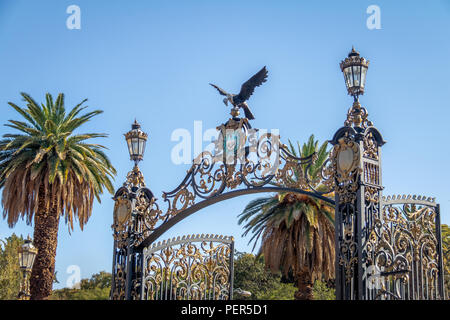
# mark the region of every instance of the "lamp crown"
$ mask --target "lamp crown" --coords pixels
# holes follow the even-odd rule
[[[342,72],[346,68],[352,66],[362,66],[366,68],[368,68],[370,61],[365,59],[364,57],[361,57],[359,52],[354,49],[354,47],[352,47],[352,49],[348,55],[348,57],[341,61],[340,66]]]
[[[352,46],[352,50],[351,51],[348,55],[348,57],[358,56],[360,55],[359,52],[356,51],[354,47],[355,46]]]
[[[132,125],[132,130],[139,129],[141,128],[140,124],[138,123],[136,119],[135,119],[134,123]]]

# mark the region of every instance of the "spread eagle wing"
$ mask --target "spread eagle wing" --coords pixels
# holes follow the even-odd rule
[[[209,83],[209,84],[218,90],[221,95],[227,96],[228,94],[228,93],[219,87],[211,83]]]
[[[249,99],[252,94],[253,94],[255,87],[259,86],[267,80],[268,72],[266,68],[266,66],[264,66],[260,71],[253,76],[241,86],[241,88],[240,92],[237,96],[233,97],[233,99],[236,104],[237,105]]]

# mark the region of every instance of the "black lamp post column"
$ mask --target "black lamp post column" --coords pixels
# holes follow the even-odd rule
[[[128,173],[127,178],[122,187],[117,190],[113,198],[115,202],[114,211],[114,222],[112,226],[114,238],[113,264],[112,277],[111,299],[116,300],[124,300],[139,299],[140,289],[140,271],[142,253],[137,248],[145,232],[148,228],[145,224],[144,218],[151,203],[155,200],[150,190],[145,187],[144,177],[138,166],[139,161],[143,160],[143,156],[147,139],[147,134],[141,131],[139,124],[135,121],[132,126],[131,130],[125,134],[126,139],[131,159],[135,164],[132,170]]]
[[[381,209],[381,193],[383,188],[381,178],[381,146],[385,143],[380,133],[368,119],[368,113],[359,102],[359,95],[364,94],[365,78],[369,62],[363,58],[353,49],[349,55],[341,64],[348,91],[354,98],[353,106],[349,110],[344,126],[337,131],[330,142],[333,146],[331,157],[333,162],[335,183],[335,199],[336,203],[335,212],[336,262],[335,268],[336,274],[336,298],[340,300],[358,300],[367,299],[370,286],[368,268],[371,263],[368,258],[367,250],[371,250],[368,241],[372,231],[374,223],[373,219]]]

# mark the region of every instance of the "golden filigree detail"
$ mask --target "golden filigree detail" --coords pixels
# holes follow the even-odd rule
[[[144,250],[144,293],[143,300],[181,300],[228,299],[230,291],[230,265],[232,257],[231,247],[232,249],[233,237],[223,237],[206,235],[196,235],[160,242]]]
[[[355,101],[350,109],[348,110],[346,122],[345,120],[344,125],[347,126],[351,126],[365,128],[372,126],[374,126],[372,122],[368,120],[368,114],[367,110],[363,107],[360,105],[359,101]]]
[[[308,189],[308,184],[306,180],[302,166],[296,161],[287,160],[282,168],[277,170],[275,178],[277,184],[290,188]]]
[[[169,207],[167,211],[164,215],[161,215],[161,219],[168,217],[172,217],[176,216],[179,212],[194,204],[194,201],[195,197],[192,192],[189,191],[186,187],[182,187],[175,195],[172,200],[173,201],[169,201]],[[164,201],[165,200],[167,200],[167,194],[163,194]],[[178,205],[181,204],[179,208]]]
[[[367,243],[367,266],[372,265],[383,271],[392,281],[400,279],[405,286],[404,293],[408,295],[409,299],[439,299],[439,293],[436,285],[439,274],[439,261],[438,240],[435,233],[436,219],[435,203],[430,202],[426,204],[420,203],[431,198],[419,198],[410,196],[391,196],[383,199],[382,211],[379,213],[375,210],[373,219],[374,225]]]
[[[343,266],[345,271],[345,277],[346,283],[350,283],[353,277],[354,273],[354,268],[358,261],[357,252],[357,243],[354,238],[354,231],[353,218],[352,222],[344,225],[343,238],[340,244],[339,259],[339,265]]]
[[[365,196],[366,206],[368,202],[369,203],[378,204],[379,202],[379,189],[374,187],[366,187],[365,190]]]
[[[124,186],[134,186],[139,188],[141,187],[145,187],[145,183],[144,178],[142,173],[137,165],[135,165],[133,169],[127,175],[126,181],[124,184]]]
[[[126,276],[124,271],[121,266],[118,266],[114,277],[114,287],[113,291],[111,295],[112,300],[124,300],[125,298],[125,286]]]
[[[363,156],[372,159],[377,160],[379,159],[378,154],[378,146],[375,139],[374,138],[372,132],[370,132],[364,137],[363,144],[363,150],[364,148]]]
[[[359,186],[359,177],[362,169],[359,166],[360,157],[359,152],[359,145],[349,137],[348,133],[337,141],[339,142],[334,146],[331,152],[330,157],[333,163],[329,171],[334,170],[332,177],[335,179],[335,191],[339,196],[340,203],[350,203],[355,201],[356,197],[356,192]]]

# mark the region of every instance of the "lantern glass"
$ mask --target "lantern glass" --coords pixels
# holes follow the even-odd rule
[[[367,67],[362,66],[361,69],[361,88],[364,88],[365,87],[365,83],[367,71]]]
[[[132,156],[137,156],[141,155],[139,153],[139,138],[137,137],[133,137],[131,141],[132,147]]]
[[[37,254],[37,249],[32,245],[31,240],[26,240],[24,245],[20,248],[19,253],[19,260],[20,268],[27,270],[31,270],[36,256]]]
[[[353,85],[353,78],[351,70],[351,67],[348,67],[344,69],[344,75],[346,83],[347,88],[351,88]]]
[[[139,152],[141,157],[143,157],[143,155],[145,151],[145,147],[146,141],[143,139],[139,139]]]
[[[127,140],[128,149],[130,156],[133,154],[132,146],[131,141],[131,139],[127,139],[126,142]]]
[[[355,87],[359,87],[360,85],[360,81],[361,75],[360,66],[353,66],[352,69],[354,70],[352,70],[354,81],[354,85]]]

